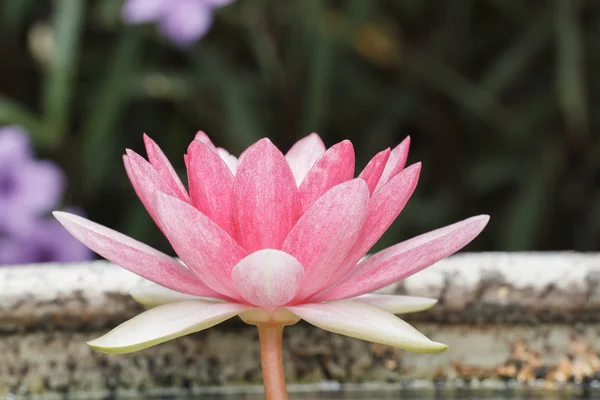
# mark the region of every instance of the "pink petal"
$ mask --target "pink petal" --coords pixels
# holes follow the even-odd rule
[[[370,193],[373,194],[382,174],[390,155],[390,150],[389,148],[380,152],[372,158],[360,174],[359,177],[365,180],[369,188]]]
[[[176,252],[190,269],[196,273],[208,286],[221,293],[232,298],[238,298],[236,291],[231,280],[231,270],[242,258],[246,256],[246,252],[222,229],[214,222],[191,205],[171,196],[159,192],[156,196],[156,206],[159,217],[164,228],[164,232]]]
[[[283,242],[300,215],[300,206],[297,189],[292,172],[283,155],[268,139],[262,139],[248,149],[240,162],[235,179],[235,183],[232,201],[232,229],[234,237],[249,253],[264,248],[280,249]]]
[[[298,141],[293,145],[285,156],[292,170],[297,186],[299,186],[309,171],[315,163],[322,155],[326,150],[325,146],[318,134],[313,133]]]
[[[345,279],[331,289],[315,297],[315,301],[352,297],[371,292],[401,280],[431,265],[461,249],[474,239],[484,228],[489,220],[489,215],[480,215],[427,233],[390,247],[375,254],[359,264],[355,268]]]
[[[202,131],[198,131],[195,136],[194,140],[197,140],[207,145],[211,149],[216,151],[216,147],[206,133]]]
[[[127,155],[123,157],[125,168],[128,176],[136,193],[150,215],[159,227],[162,228],[155,209],[154,202],[155,193],[159,191],[166,193],[172,196],[178,197],[177,193],[167,184],[151,165],[142,157],[131,150],[127,150]]]
[[[112,262],[142,277],[160,285],[179,292],[200,296],[223,298],[220,294],[206,286],[202,281],[189,270],[172,258],[142,243],[115,231],[73,214],[62,212],[54,212],[53,214],[64,227],[76,238],[95,252]]]
[[[361,230],[366,217],[369,204],[369,194],[367,186],[363,179],[357,178],[334,187],[317,200],[298,221],[284,242],[282,249],[288,253],[296,257],[305,268],[305,279],[298,299],[306,298],[321,288],[327,282],[338,266],[343,261],[354,244]]]
[[[307,304],[285,307],[290,311],[311,324],[328,331],[373,342],[380,343],[420,353],[436,353],[446,350],[447,346],[430,340],[411,326],[397,317],[375,306],[358,301],[346,300],[339,300],[318,304]]]
[[[299,188],[299,193],[302,205],[302,209],[305,211],[321,196],[328,190],[333,187],[354,177],[354,151],[351,141],[345,140],[328,149],[316,162],[310,170],[302,182]]]
[[[148,136],[145,133],[143,136],[148,157],[150,163],[161,177],[182,200],[189,200],[189,196],[183,184],[168,159],[158,145]]]
[[[297,259],[283,251],[270,249],[263,249],[249,255],[240,261],[232,270],[233,281],[240,295],[247,301],[252,304],[269,310],[273,310],[287,303],[294,298],[299,289],[304,276],[303,267]]]
[[[373,194],[370,200],[366,220],[361,232],[352,249],[348,254],[342,265],[330,278],[326,285],[327,286],[334,284],[344,277],[359,261],[380,238],[391,225],[405,206],[416,188],[421,168],[421,164],[417,163],[405,169],[397,175],[379,190]]]
[[[195,207],[226,231],[231,233],[231,197],[233,188],[234,178],[229,168],[216,152],[207,145],[200,141],[194,140],[190,145],[188,149],[188,177],[192,202]]]
[[[202,131],[197,131],[194,141],[199,141],[205,144],[209,148],[217,153],[222,160],[226,163],[233,175],[235,175],[237,168],[238,162],[238,158],[232,155],[226,150],[222,148],[216,147],[207,135]]]
[[[160,305],[142,313],[118,326],[100,338],[88,342],[89,346],[101,352],[111,354],[123,354],[141,350],[173,339],[209,328],[222,322],[249,309],[248,306],[232,303],[217,303],[200,300],[188,300]]]
[[[410,136],[409,136],[404,140],[391,151],[390,155],[380,179],[376,187],[375,191],[379,190],[380,188],[388,182],[401,171],[402,171],[407,162],[410,144]]]

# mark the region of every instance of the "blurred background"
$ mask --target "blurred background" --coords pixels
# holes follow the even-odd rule
[[[217,144],[236,154],[261,137],[270,137],[284,152],[298,139],[315,130],[329,146],[343,139],[351,139],[357,151],[357,171],[381,149],[394,146],[410,134],[412,141],[409,163],[423,161],[421,180],[413,199],[377,247],[382,247],[478,213],[490,213],[493,221],[468,250],[600,250],[600,114],[593,111],[600,107],[600,2],[591,0],[378,0],[169,0],[170,7],[158,9],[154,0],[0,0],[0,118],[1,132],[25,132],[31,143],[29,163],[49,163],[62,172],[60,195],[32,213],[46,224],[50,209],[75,207],[89,218],[164,250],[169,248],[131,189],[120,158],[127,147],[143,154],[142,132],[156,139],[183,177],[183,155],[196,130],[205,130]],[[84,259],[92,255],[75,250],[58,258],[53,246],[64,246],[68,239],[52,234],[35,260]],[[39,230],[16,233],[0,228],[0,253],[33,251],[11,244]],[[15,162],[0,162],[0,208],[10,209],[2,201],[2,175],[16,174]],[[52,188],[37,186],[36,196],[46,196]],[[31,257],[15,257],[3,263],[31,261]]]

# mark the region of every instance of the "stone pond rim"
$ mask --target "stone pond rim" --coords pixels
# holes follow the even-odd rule
[[[439,298],[439,303],[430,310],[405,316],[408,321],[472,324],[497,323],[520,324],[552,323],[600,322],[600,253],[462,253],[441,261],[434,266],[385,289],[380,292]],[[0,268],[0,333],[21,332],[32,330],[81,329],[88,330],[110,328],[139,313],[143,309],[131,299],[128,292],[141,278],[104,260],[82,263],[4,267]],[[227,326],[236,326],[234,321]]]
[[[593,254],[563,253],[461,253],[384,290],[391,293],[439,298],[440,302],[430,311],[406,315],[406,319],[431,338],[449,345],[449,350],[438,355],[420,355],[328,333],[301,323],[285,329],[284,355],[289,382],[366,382],[375,381],[398,382],[408,379],[424,379],[429,383],[467,381],[537,381],[559,386],[570,380],[575,382],[600,376],[600,358],[594,345],[600,337],[600,254]],[[117,390],[156,390],[259,383],[261,378],[255,330],[235,321],[131,355],[108,356],[91,351],[84,343],[143,310],[127,294],[138,281],[138,277],[105,261],[76,264],[0,267],[0,397],[9,392],[26,394],[95,392],[105,393]]]

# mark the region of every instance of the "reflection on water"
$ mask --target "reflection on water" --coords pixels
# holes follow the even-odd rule
[[[600,392],[595,392],[584,391],[578,394],[574,393],[548,392],[533,392],[521,391],[518,393],[511,391],[463,391],[459,390],[447,393],[426,391],[421,392],[417,391],[401,391],[367,392],[363,391],[353,392],[332,392],[310,393],[294,393],[290,394],[290,400],[356,400],[360,399],[377,400],[390,400],[394,399],[419,400],[431,399],[440,400],[453,400],[457,399],[472,400],[478,399],[491,400],[550,400],[579,399],[600,400]],[[197,396],[185,397],[160,397],[161,400],[261,400],[265,398],[262,394],[248,394],[222,395],[206,394]]]

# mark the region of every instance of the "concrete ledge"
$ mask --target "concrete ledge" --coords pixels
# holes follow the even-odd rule
[[[567,253],[535,254],[458,254],[384,291],[388,292],[440,298],[440,304],[429,312],[407,315],[406,319],[431,338],[449,344],[451,349],[439,355],[418,355],[325,332],[303,323],[286,329],[285,350],[286,372],[290,382],[399,382],[409,379],[421,379],[436,385],[441,382],[495,382],[501,385],[503,381],[538,382],[545,386],[563,385],[569,381],[586,382],[600,376],[600,358],[594,346],[600,334],[600,255]],[[0,268],[0,394],[105,393],[120,390],[157,390],[184,389],[197,390],[210,385],[244,385],[261,382],[257,335],[253,327],[233,322],[130,355],[107,356],[92,351],[84,343],[142,311],[128,296],[128,290],[138,282],[138,277],[105,261],[82,264]]]
[[[439,304],[430,311],[407,316],[411,320],[450,323],[489,323],[586,322],[600,322],[600,254],[550,253],[518,253],[514,254],[498,253],[467,254],[449,258],[391,287],[385,288],[382,292],[439,298]],[[127,294],[140,278],[119,267],[103,261],[80,264],[25,266],[0,268],[0,332],[11,332],[29,330],[82,329],[98,329],[111,327],[140,312],[141,308]]]
[[[141,278],[113,264],[103,261],[76,264],[48,264],[33,266],[0,267],[0,332],[20,332],[32,330],[54,330],[59,329],[80,330],[89,330],[105,328],[121,322],[133,316],[143,310],[129,297],[129,291]]]

